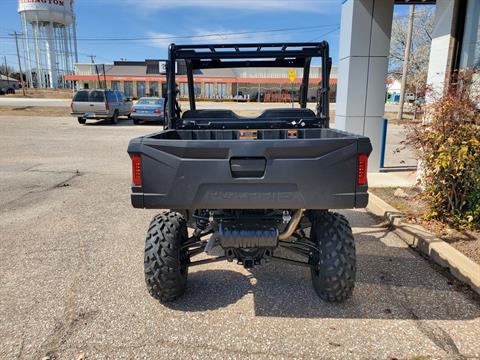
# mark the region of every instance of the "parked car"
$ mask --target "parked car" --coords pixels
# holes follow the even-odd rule
[[[165,115],[165,99],[158,97],[141,97],[132,107],[130,116],[132,119],[134,124],[138,124],[142,121],[153,121],[160,122],[164,125]]]
[[[109,119],[113,125],[118,122],[118,116],[129,116],[131,111],[132,103],[131,99],[127,98],[122,91],[102,89],[94,89],[86,90],[79,90],[74,96],[71,103],[71,115],[77,117],[79,124],[85,124],[88,119]]]
[[[11,94],[15,94],[15,89],[11,87],[7,87],[5,88],[0,88],[0,95]]]

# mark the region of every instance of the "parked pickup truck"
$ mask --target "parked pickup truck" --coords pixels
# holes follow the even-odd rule
[[[320,298],[332,302],[344,300],[351,295],[354,287],[356,267],[354,238],[348,220],[342,215],[327,209],[364,208],[368,203],[367,164],[372,147],[368,138],[329,128],[329,111],[328,94],[331,63],[327,42],[313,43],[225,44],[217,45],[170,45],[167,67],[168,102],[166,128],[162,131],[131,140],[128,149],[132,162],[132,205],[137,208],[169,209],[154,217],[147,232],[144,263],[146,284],[151,295],[163,302],[174,300],[184,293],[189,267],[221,260],[235,261],[249,268],[275,260],[310,267],[313,286]],[[286,78],[289,67],[303,67],[303,79],[300,88],[300,108],[268,109],[257,117],[241,117],[228,110],[197,110],[194,95],[193,70],[229,67],[285,67]],[[306,107],[310,62],[312,57],[322,57],[322,76],[316,113]],[[186,61],[190,108],[182,114],[177,102],[174,64],[176,60]],[[224,255],[193,260],[200,253],[212,254],[212,248],[221,249]],[[187,231],[188,227],[194,229],[191,236]]]

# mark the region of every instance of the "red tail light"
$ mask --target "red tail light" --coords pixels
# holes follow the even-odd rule
[[[141,158],[140,154],[133,154],[132,156],[131,154],[132,166],[132,181],[135,186],[140,186],[142,185],[141,176]]]
[[[360,154],[358,155],[357,174],[357,184],[360,185],[365,185],[367,182],[368,161],[368,155],[366,154]]]
[[[131,108],[131,112],[135,113],[137,110],[135,108]]]
[[[161,113],[161,110],[157,108],[157,109],[154,110],[154,113]]]
[[[110,103],[105,103],[105,110],[109,111],[108,110],[110,109],[109,104]]]

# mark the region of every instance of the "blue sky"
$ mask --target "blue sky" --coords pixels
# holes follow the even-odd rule
[[[171,42],[182,43],[221,42],[304,41],[329,40],[334,64],[337,63],[341,0],[299,0],[295,1],[279,0],[108,0],[76,0],[74,8],[77,18],[77,29],[79,62],[91,61],[88,55],[95,54],[97,62],[109,62],[123,58],[130,60],[142,60],[146,58],[165,58],[167,46]],[[0,23],[0,56],[7,55],[8,62],[16,67],[15,45],[12,39],[2,38],[14,30],[20,30],[20,21],[17,12],[17,0],[0,0],[0,12],[2,16]],[[137,37],[155,37],[155,39],[139,41],[93,41],[92,38],[134,38]],[[194,38],[164,39],[178,36],[190,36],[198,36]],[[233,34],[241,32],[257,32],[259,33]],[[198,37],[210,34],[225,34],[212,36]],[[296,27],[299,30],[288,30]],[[285,30],[269,32],[281,29]]]

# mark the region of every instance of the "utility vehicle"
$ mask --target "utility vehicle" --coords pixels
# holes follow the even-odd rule
[[[348,220],[342,215],[328,209],[364,208],[368,202],[367,183],[367,160],[372,148],[368,138],[329,128],[329,77],[331,66],[328,42],[313,43],[270,43],[202,45],[170,45],[167,66],[167,122],[163,131],[130,140],[128,149],[132,162],[133,179],[131,199],[134,208],[167,209],[152,219],[146,238],[144,262],[146,284],[151,295],[162,302],[175,300],[185,292],[189,267],[225,260],[238,262],[248,268],[274,261],[282,261],[310,268],[314,288],[320,298],[331,302],[342,301],[350,296],[354,287],[356,267],[354,238]],[[238,68],[242,67],[267,67],[286,68],[303,68],[298,108],[268,109],[257,117],[241,117],[228,110],[196,110],[193,70],[212,68]],[[316,57],[321,58],[322,66],[316,113],[307,108],[307,93],[311,60]],[[182,113],[178,104],[174,65],[178,61],[185,62],[187,77],[190,109]],[[221,249],[223,256],[212,256],[213,247]]]

